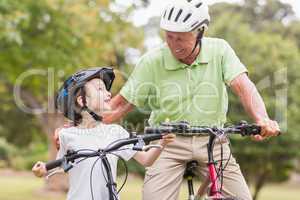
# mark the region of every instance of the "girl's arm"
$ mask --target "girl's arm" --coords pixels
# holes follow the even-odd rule
[[[167,134],[169,135],[164,135],[162,140],[159,141],[159,144],[163,147],[159,149],[157,148],[153,148],[146,152],[138,152],[134,155],[134,159],[142,165],[146,167],[147,167],[151,166],[154,162],[159,156],[164,148],[167,144],[174,141],[175,139],[175,135],[173,134]]]

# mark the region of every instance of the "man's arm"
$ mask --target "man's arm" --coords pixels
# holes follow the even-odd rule
[[[237,96],[239,97],[242,104],[245,110],[256,123],[262,127],[262,131],[261,133],[262,137],[257,136],[255,137],[257,140],[261,140],[265,138],[265,137],[274,136],[278,135],[280,130],[277,122],[269,119],[265,106],[264,102],[263,102],[262,98],[258,92],[256,87],[253,82],[249,79],[246,73],[241,73],[243,74],[238,75],[234,80],[230,82],[230,87]]]
[[[108,124],[111,123],[118,121],[122,118],[128,113],[133,110],[134,106],[134,105],[128,102],[122,95],[118,94],[110,101],[111,109],[113,110],[103,113],[103,122]]]

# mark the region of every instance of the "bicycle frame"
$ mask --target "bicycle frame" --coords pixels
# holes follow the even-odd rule
[[[222,198],[223,197],[220,190],[220,186],[217,175],[216,170],[215,164],[216,164],[213,160],[213,147],[216,136],[214,135],[210,135],[209,139],[209,143],[207,144],[208,156],[208,162],[209,178],[211,185],[209,191],[209,198],[213,199],[214,200],[218,200]]]
[[[214,135],[210,135],[209,139],[209,143],[207,144],[208,160],[207,166],[208,172],[208,176],[204,181],[197,192],[200,197],[203,197],[206,193],[208,188],[209,191],[208,196],[209,199],[214,200],[220,200],[225,198],[222,194],[220,185],[216,171],[216,164],[213,160],[213,147],[216,136]],[[189,197],[188,195],[188,200],[195,200],[194,188],[193,187],[193,177],[196,175],[193,173],[193,169],[197,167],[198,163],[196,161],[192,161],[187,164],[187,168],[185,173],[184,176],[187,180],[188,189]]]

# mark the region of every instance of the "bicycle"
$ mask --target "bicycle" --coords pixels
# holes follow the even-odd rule
[[[123,184],[117,192],[117,186],[114,180],[109,162],[107,158],[107,154],[111,154],[115,155],[114,152],[124,150],[126,149],[120,149],[121,147],[132,144],[134,145],[131,149],[138,151],[146,151],[152,148],[160,148],[160,145],[146,145],[146,143],[156,140],[162,139],[164,133],[160,134],[135,135],[131,137],[115,141],[110,144],[104,149],[100,149],[96,151],[88,152],[81,152],[89,149],[80,149],[76,151],[70,150],[62,158],[46,163],[46,167],[47,171],[51,170],[58,167],[62,168],[64,172],[67,172],[73,168],[75,164],[74,164],[76,160],[80,159],[77,164],[82,161],[88,158],[95,157],[99,157],[103,164],[107,176],[107,187],[109,195],[109,200],[119,200],[118,194],[122,189],[126,182],[128,173],[125,161],[121,157],[121,159],[125,164],[125,171],[126,175]],[[94,199],[92,189],[92,184],[90,180],[90,185],[91,189],[92,199]],[[58,171],[54,171],[47,176],[53,176]],[[91,173],[92,173],[93,168],[92,166]]]
[[[148,134],[175,133],[173,134],[184,136],[209,136],[209,141],[207,145],[208,159],[207,167],[208,169],[208,175],[206,179],[203,183],[198,190],[197,195],[197,199],[203,198],[213,200],[235,200],[238,198],[232,197],[225,197],[222,193],[222,174],[225,169],[227,164],[223,165],[223,161],[222,157],[219,169],[217,166],[218,163],[214,161],[213,154],[214,143],[216,138],[226,136],[230,134],[238,134],[244,136],[248,136],[260,134],[261,129],[262,128],[254,124],[249,124],[243,121],[237,125],[235,125],[223,128],[212,127],[202,126],[190,126],[187,122],[169,123],[161,123],[161,125],[157,127],[145,127],[145,133]],[[186,164],[186,169],[183,177],[187,179],[188,191],[189,195],[187,200],[196,200],[196,197],[194,193],[193,183],[193,179],[195,176],[194,172],[198,165],[198,161],[192,160]],[[204,197],[206,192],[209,196]],[[230,159],[231,153],[228,159]]]

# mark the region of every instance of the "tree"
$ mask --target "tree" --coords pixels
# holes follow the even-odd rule
[[[293,37],[282,34],[287,30],[282,20],[289,15],[289,6],[283,4],[275,1],[269,1],[263,6],[259,6],[257,1],[246,1],[246,5],[242,6],[225,4],[218,4],[212,8],[213,17],[213,22],[209,32],[211,36],[223,38],[228,41],[235,50],[242,61],[247,67],[249,71],[249,75],[257,86],[264,99],[271,118],[277,118],[281,124],[285,133],[282,137],[275,138],[259,143],[247,140],[236,138],[232,139],[234,154],[241,165],[242,170],[249,182],[254,184],[255,191],[253,197],[257,200],[259,192],[267,181],[284,181],[289,177],[290,173],[295,167],[293,164],[296,158],[299,158],[300,137],[297,130],[300,126],[296,123],[299,119],[299,96],[296,88],[299,88],[299,78],[300,74],[296,67],[300,64],[299,55],[299,50]],[[239,101],[232,93],[230,96],[230,103],[229,122],[237,122],[241,119],[249,119],[245,114]],[[271,32],[269,28],[273,26],[281,26],[280,31]],[[232,13],[218,11],[228,9],[236,11]],[[294,28],[292,36],[297,37],[296,27],[292,26]],[[258,8],[262,12],[257,12]],[[283,12],[282,15],[277,14]],[[285,120],[288,119],[287,124]]]
[[[36,129],[45,134],[50,144],[55,128],[62,126],[62,116],[55,111],[53,99],[56,91],[65,77],[79,69],[88,66],[94,66],[111,65],[117,68],[126,66],[125,53],[128,47],[141,48],[143,34],[129,22],[130,7],[118,12],[112,11],[109,6],[116,3],[105,0],[93,1],[82,0],[74,2],[57,0],[46,0],[40,1],[30,0],[24,1],[18,0],[14,1],[4,0],[0,2],[0,52],[1,69],[0,84],[0,92],[6,96],[0,109],[2,113],[10,113],[0,117],[1,128],[0,134],[15,144],[27,144],[32,142],[32,137]],[[119,88],[124,79],[118,75],[115,87]],[[54,145],[49,144],[52,159],[55,152]],[[16,127],[14,123],[16,120],[20,121],[20,126]],[[23,134],[22,127],[26,127],[27,134]]]
[[[56,84],[57,80],[61,79],[77,70],[85,66],[113,65],[117,68],[126,66],[125,58],[125,52],[127,47],[141,47],[142,32],[134,27],[125,18],[129,13],[129,9],[121,13],[112,12],[108,7],[108,1],[99,1],[92,4],[88,4],[89,1],[77,1],[77,3],[72,3],[65,1],[37,1],[30,0],[25,2],[21,1],[1,1],[0,10],[3,17],[0,20],[1,33],[0,37],[1,41],[0,48],[2,52],[0,56],[1,64],[1,84],[2,92],[6,94],[13,92],[14,86],[21,74],[32,69],[45,70],[35,76],[30,76],[30,79],[25,79],[21,86],[21,94],[26,106],[41,108],[46,103],[52,104],[52,102],[47,102],[54,94],[60,83]],[[50,84],[45,84],[45,78],[53,73],[55,85],[48,88]],[[46,125],[43,120],[47,120],[46,116],[42,114],[36,116],[42,124]],[[7,95],[5,103],[7,106],[14,100],[12,95]],[[51,105],[45,115],[51,114],[53,105]],[[122,83],[119,77],[117,85]],[[16,109],[13,105],[9,109]]]

